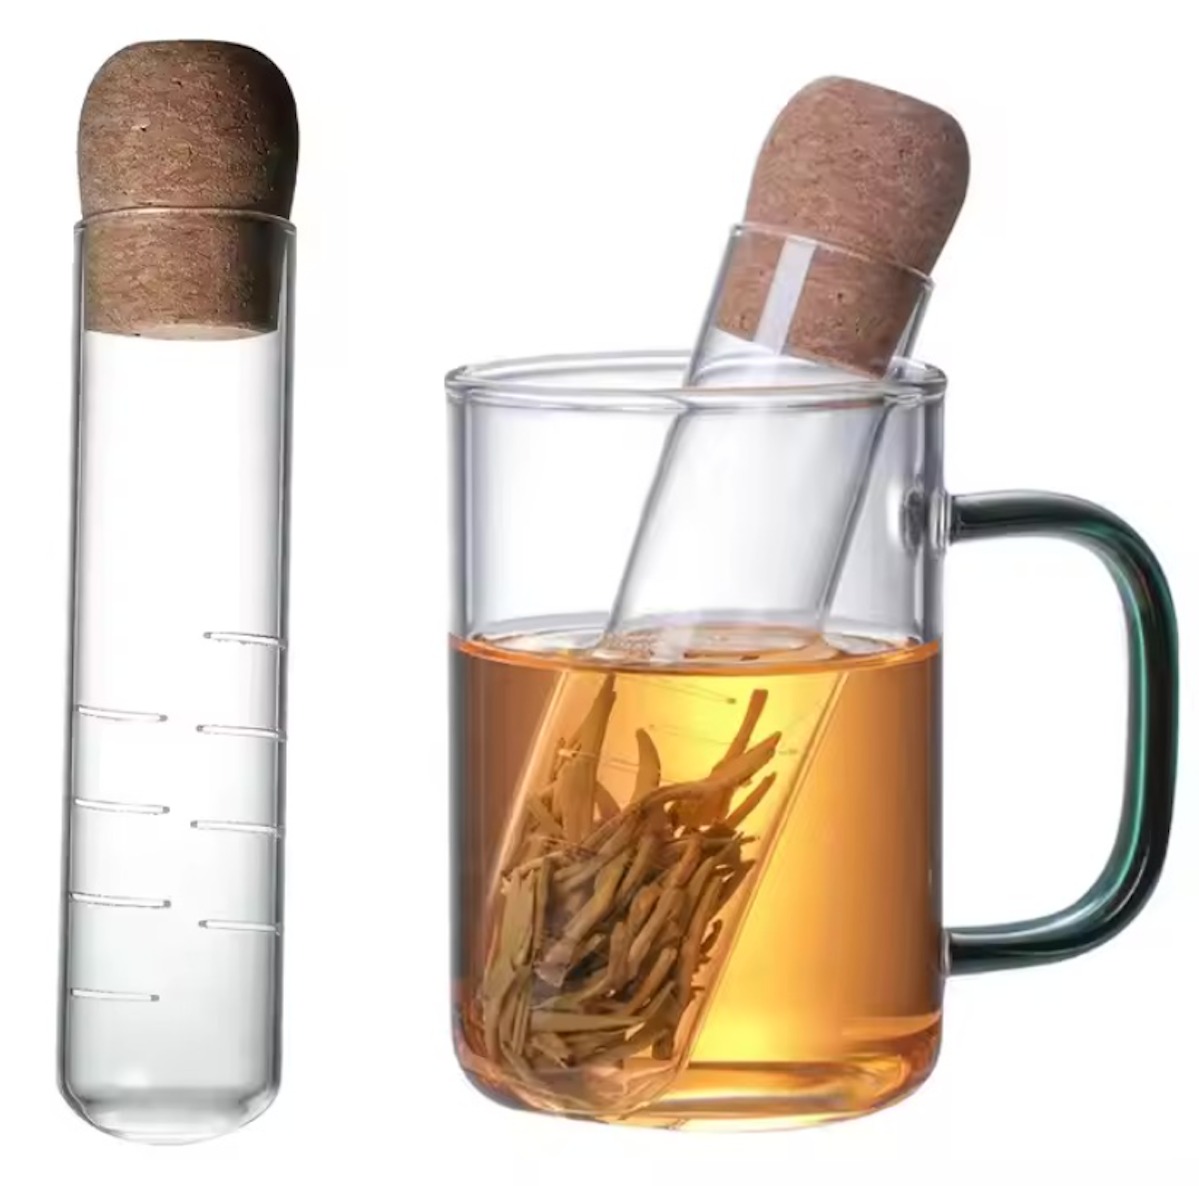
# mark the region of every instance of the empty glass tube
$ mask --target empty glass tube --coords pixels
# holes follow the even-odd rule
[[[141,1141],[173,1144],[218,1135],[252,1120],[270,1105],[279,1083],[291,301],[293,227],[282,219],[250,212],[142,209],[92,217],[77,228],[78,332],[68,773],[66,793],[60,1019],[60,1087],[75,1111],[101,1130]],[[159,295],[146,296],[120,248],[150,244]],[[204,272],[204,292],[194,286],[197,259],[229,258],[236,266]]]

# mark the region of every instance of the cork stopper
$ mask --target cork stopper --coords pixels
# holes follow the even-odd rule
[[[969,181],[969,152],[964,134],[953,116],[914,98],[850,79],[827,77],[799,91],[779,115],[758,158],[746,210],[746,226],[730,261],[715,319],[722,330],[752,340],[761,321],[785,245],[778,232],[827,244],[813,251],[784,341],[787,352],[876,378],[886,372],[961,209]],[[755,233],[755,227],[774,230],[774,234]]]
[[[159,337],[232,337],[271,331],[277,327],[288,234],[277,220],[290,217],[298,160],[298,126],[294,99],[284,75],[266,56],[246,46],[208,41],[165,41],[134,44],[109,58],[94,77],[84,102],[79,125],[78,160],[84,230],[84,324],[91,331]]]

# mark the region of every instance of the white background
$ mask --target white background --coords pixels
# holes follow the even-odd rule
[[[941,267],[922,352],[949,372],[948,477],[952,490],[1046,486],[1092,497],[1133,521],[1158,551],[1175,587],[1187,669],[1199,592],[1193,488],[1197,399],[1193,45],[1185,3],[761,3],[258,4],[109,3],[25,5],[0,71],[3,430],[0,434],[0,621],[0,1181],[127,1186],[305,1180],[524,1183],[722,1183],[752,1174],[805,1182],[1000,1182],[1139,1170],[1146,1181],[1193,1183],[1199,849],[1192,685],[1185,681],[1179,799],[1172,856],[1156,899],[1114,945],[1063,966],[951,983],[943,1059],[931,1082],[908,1102],[866,1120],[800,1133],[739,1137],[616,1131],[508,1113],[473,1095],[456,1070],[449,1043],[445,721],[446,546],[443,372],[456,363],[535,351],[690,346],[728,227],[739,215],[758,145],[780,105],[813,76],[842,72],[908,91],[953,110],[973,141],[973,191]],[[301,112],[299,328],[297,353],[285,1074],[278,1104],[242,1133],[182,1150],[128,1146],[87,1129],[55,1095],[54,1042],[67,537],[74,137],[79,105],[94,69],[124,43],[164,36],[244,40],[273,56],[291,78]],[[955,551],[947,574],[946,833],[947,922],[987,922],[1065,905],[1097,873],[1114,829],[1120,785],[1124,665],[1117,600],[1095,561],[1057,546],[1008,543]]]

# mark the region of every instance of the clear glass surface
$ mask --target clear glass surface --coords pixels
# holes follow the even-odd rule
[[[492,637],[567,620],[572,627],[641,629],[669,622],[673,628],[729,620],[773,621],[843,633],[865,632],[928,642],[939,632],[940,516],[944,515],[941,462],[943,374],[923,364],[901,361],[887,380],[852,379],[820,365],[773,355],[739,362],[735,386],[684,387],[689,356],[667,353],[518,360],[455,371],[449,378],[456,560],[454,631],[466,637]],[[678,450],[681,432],[702,435],[715,449]],[[667,449],[698,459],[705,465],[662,465]],[[824,564],[796,563],[815,554],[840,556],[835,574]],[[760,385],[749,381],[758,365],[765,371]]]
[[[188,336],[166,339],[81,331],[78,347],[73,609],[63,901],[60,1085],[69,1103],[91,1124],[116,1136],[171,1144],[215,1136],[244,1124],[268,1108],[279,1082],[284,800],[291,227],[278,222],[266,228],[283,260],[277,330],[209,340]],[[80,261],[89,228],[77,232]]]
[[[449,375],[456,567],[452,626],[455,1042],[467,1077],[489,1097],[510,1105],[614,1123],[670,1128],[784,1128],[870,1113],[909,1094],[931,1074],[940,1046],[943,986],[948,975],[1063,960],[1107,941],[1134,918],[1156,886],[1168,844],[1177,744],[1177,645],[1170,591],[1153,554],[1129,526],[1098,506],[1047,493],[948,497],[942,488],[942,374],[901,360],[882,381],[853,380],[771,350],[737,352],[730,385],[688,385],[685,354],[541,358],[462,369]],[[940,642],[941,561],[947,543],[1013,534],[1048,535],[1094,551],[1116,582],[1126,611],[1130,665],[1128,757],[1123,815],[1107,866],[1075,904],[1046,917],[986,927],[944,928],[941,917]],[[680,424],[703,445],[676,466]]]
[[[593,1119],[666,1127],[767,1127],[869,1111],[914,1089],[931,1070],[939,1045],[942,984],[938,783],[941,376],[934,368],[904,362],[886,381],[859,380],[780,355],[739,358],[735,386],[687,387],[685,354],[535,360],[474,368],[449,377],[458,566],[452,664],[455,691],[456,1013],[459,1058],[474,1083],[509,1103]],[[631,879],[595,925],[589,914],[606,900],[597,869],[609,858]],[[531,893],[538,939],[518,958],[504,948]],[[709,807],[693,812],[672,790],[732,778]],[[846,551],[833,588],[818,588],[807,576],[837,547]],[[558,792],[567,784],[593,786],[595,801],[578,821]],[[669,813],[646,827],[637,804],[648,777]],[[700,444],[697,465],[662,465],[685,434]],[[710,858],[657,871],[652,853],[710,852]],[[846,471],[852,466],[853,516],[846,523]],[[638,858],[616,844],[626,830]],[[831,501],[803,496],[837,487]],[[818,565],[795,564],[823,549]]]

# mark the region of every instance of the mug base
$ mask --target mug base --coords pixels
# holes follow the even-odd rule
[[[899,1101],[916,1090],[931,1073],[933,1058],[915,1060],[895,1054],[849,1062],[753,1065],[749,1064],[692,1064],[682,1072],[666,1096],[619,1121],[622,1125],[689,1131],[765,1131],[803,1128],[864,1116]]]
[[[520,1110],[547,1110],[564,1117],[622,1126],[681,1131],[762,1131],[798,1129],[864,1116],[901,1101],[920,1087],[935,1067],[940,1041],[939,1023],[928,1030],[878,1050],[833,1061],[777,1062],[694,1062],[678,1073],[664,1093],[633,1111],[618,1116],[590,1114],[568,1108],[539,1108],[497,1080],[488,1064],[459,1047],[459,1060],[471,1084],[490,1100]]]

